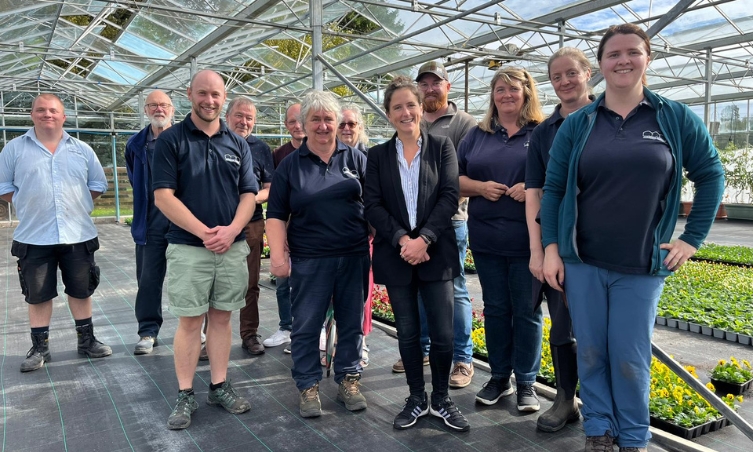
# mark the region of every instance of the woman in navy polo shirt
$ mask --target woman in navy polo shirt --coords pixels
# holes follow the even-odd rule
[[[723,190],[723,170],[711,139],[701,120],[684,105],[659,96],[644,87],[651,52],[648,34],[634,24],[610,26],[599,44],[597,58],[607,86],[604,93],[591,104],[569,115],[560,128],[551,147],[541,208],[542,243],[545,248],[544,276],[551,287],[565,291],[578,344],[578,370],[587,452],[611,450],[615,440],[621,452],[643,452],[649,441],[649,407],[651,340],[656,310],[666,276],[680,267],[701,245],[713,221]],[[695,188],[694,204],[683,234],[674,242],[670,242],[677,220],[683,167]]]
[[[541,232],[538,218],[550,148],[558,129],[569,114],[593,102],[588,83],[591,76],[591,64],[582,50],[570,47],[563,47],[553,54],[548,60],[548,73],[552,86],[561,102],[555,109],[552,115],[534,129],[529,148],[526,166],[526,213],[530,238],[531,257],[529,267],[534,276],[533,300],[534,306],[540,304],[545,293],[547,301],[547,306],[552,322],[550,342],[557,387],[557,395],[552,407],[538,418],[537,426],[541,431],[553,432],[561,429],[569,422],[577,421],[580,417],[578,405],[575,399],[575,393],[578,381],[577,370],[576,343],[572,330],[570,315],[561,293],[546,284],[543,274],[544,250],[541,243]]]
[[[341,107],[330,92],[312,91],[302,99],[300,117],[306,136],[302,146],[282,161],[275,171],[268,202],[267,232],[271,256],[271,271],[276,277],[290,276],[292,317],[291,348],[293,363],[292,374],[300,394],[300,413],[303,418],[321,416],[321,405],[317,386],[322,377],[318,346],[320,333],[329,305],[333,303],[338,335],[337,353],[334,359],[335,382],[339,384],[337,398],[350,411],[366,409],[367,403],[360,391],[362,325],[366,286],[368,282],[369,260],[368,225],[363,214],[362,187],[366,164],[366,155],[336,139],[336,132],[341,116]]]
[[[540,366],[542,318],[541,308],[531,309],[532,277],[528,267],[530,254],[525,212],[525,172],[527,152],[533,129],[543,118],[533,78],[525,69],[510,67],[497,71],[491,81],[490,105],[483,120],[465,136],[459,147],[460,185],[461,196],[469,196],[469,247],[472,251],[483,293],[486,340],[492,377],[476,396],[477,402],[493,406],[500,398],[515,392],[509,380],[514,370],[517,384],[517,406],[519,411],[538,411],[539,402],[533,385]]]
[[[396,417],[392,426],[397,429],[405,429],[414,425],[418,418],[430,413],[443,419],[446,426],[459,431],[469,431],[470,425],[449,396],[449,380],[453,351],[453,278],[459,274],[458,251],[451,219],[457,210],[458,196],[458,168],[454,147],[448,138],[421,133],[422,95],[411,79],[405,76],[396,76],[385,90],[384,109],[396,132],[392,139],[369,150],[364,198],[368,220],[376,231],[373,254],[374,282],[386,285],[395,317],[400,354],[403,361],[410,394],[402,411]],[[418,300],[419,291],[424,302],[431,339],[430,364],[432,376],[432,391],[430,401],[425,392]]]

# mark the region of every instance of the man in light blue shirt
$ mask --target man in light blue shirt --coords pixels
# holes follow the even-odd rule
[[[78,337],[78,352],[95,359],[113,354],[111,348],[96,339],[93,332],[91,296],[99,284],[99,268],[94,261],[94,253],[99,247],[96,228],[90,216],[93,206],[93,200],[107,190],[107,182],[101,165],[91,147],[67,134],[62,128],[65,121],[64,105],[58,97],[52,94],[42,94],[33,100],[31,116],[34,127],[25,134],[10,141],[0,153],[0,198],[15,205],[19,224],[15,230],[11,253],[18,258],[18,269],[21,288],[29,307],[32,346],[21,366],[21,372],[27,372],[41,368],[50,358],[48,343],[53,298],[57,296],[57,268],[60,267],[71,312],[74,318]]]

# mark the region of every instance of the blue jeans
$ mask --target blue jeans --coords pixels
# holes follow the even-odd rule
[[[463,220],[453,220],[453,225],[459,252],[460,268],[460,275],[453,279],[454,297],[454,316],[453,331],[454,335],[453,350],[453,362],[472,363],[473,345],[471,337],[472,323],[472,307],[470,297],[466,285],[464,265],[466,255],[468,234],[467,222]],[[421,324],[421,345],[425,355],[429,355],[430,341],[426,313],[419,293],[419,312]]]
[[[423,370],[423,353],[420,343],[420,327],[418,293],[431,302],[426,305],[426,310],[432,342],[432,346],[429,354],[432,377],[432,400],[438,399],[448,394],[450,372],[452,364],[452,330],[453,324],[452,281],[419,281],[415,269],[411,285],[386,285],[395,317],[399,349],[411,395],[423,396],[425,385]]]
[[[540,368],[542,333],[542,312],[540,307],[533,310],[531,304],[532,282],[533,277],[528,267],[529,257],[508,257],[478,252],[474,252],[474,259],[483,293],[486,338],[489,361],[492,377],[508,379],[514,370],[517,384],[533,384]]]
[[[280,321],[279,324],[279,329],[288,331],[292,330],[291,298],[289,279],[288,277],[280,278],[279,276],[276,280],[276,296]]]
[[[167,243],[163,236],[160,240],[149,237],[146,245],[136,245],[135,251],[136,259],[136,276],[138,288],[134,310],[138,325],[138,333],[140,337],[157,337],[163,322],[162,309],[162,302],[163,284],[166,272],[166,261],[165,252],[167,248]]]
[[[329,305],[333,303],[337,332],[337,350],[333,363],[335,375],[335,381],[338,385],[349,374],[360,374],[362,370],[360,364],[363,333],[362,326],[370,262],[368,254],[356,257],[306,258],[292,258],[291,274],[290,279],[293,322],[291,336],[291,349],[293,362],[292,375],[299,390],[310,388],[322,379],[322,369],[319,352],[319,338]]]
[[[657,307],[664,285],[664,276],[624,274],[581,263],[575,264],[565,263],[566,291],[574,331],[578,345],[578,372],[581,384],[580,397],[583,402],[584,429],[587,436],[601,436],[608,430],[616,438],[619,447],[646,447],[651,437],[649,430],[649,409],[651,349],[651,340]]]

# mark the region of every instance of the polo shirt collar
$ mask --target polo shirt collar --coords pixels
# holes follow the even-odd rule
[[[299,156],[302,157],[311,155],[312,153],[308,147],[307,142],[308,138],[306,136],[303,141],[301,146],[298,148]],[[349,146],[345,144],[336,138],[336,146],[334,155],[348,150]]]
[[[188,129],[192,133],[198,132],[205,133],[197,128],[193,122],[191,118],[193,113],[189,112],[184,119],[184,123]],[[220,127],[217,134],[225,134],[229,133],[229,129],[228,129],[224,120],[220,119]]]

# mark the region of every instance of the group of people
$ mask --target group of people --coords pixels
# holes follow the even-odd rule
[[[540,431],[554,432],[584,415],[585,452],[645,452],[650,438],[648,404],[653,320],[665,278],[695,253],[707,234],[723,189],[723,170],[709,134],[698,117],[685,106],[657,95],[644,86],[651,53],[649,38],[641,28],[630,24],[609,27],[598,46],[597,60],[606,91],[596,98],[590,92],[591,64],[581,50],[562,47],[548,61],[548,75],[561,104],[545,119],[534,79],[524,68],[504,67],[492,76],[488,110],[479,124],[446,98],[451,84],[445,67],[433,61],[421,66],[415,79],[396,75],[385,89],[383,108],[396,133],[387,141],[368,149],[361,112],[356,105],[341,106],[332,93],[312,90],[285,112],[291,142],[273,152],[252,133],[257,108],[244,96],[230,101],[224,122],[220,118],[226,95],[222,78],[209,69],[195,73],[187,93],[193,109],[182,121],[172,125],[173,105],[165,92],[152,91],[144,107],[151,124],[128,141],[126,159],[135,201],[133,226],[139,287],[135,309],[139,328],[135,354],[151,353],[160,330],[162,281],[168,275],[169,310],[179,318],[173,346],[180,394],[167,423],[170,429],[186,429],[197,406],[192,386],[205,326],[211,378],[207,402],[238,414],[251,408],[227,379],[232,311],[240,309],[241,346],[251,354],[264,354],[264,347],[289,344],[301,417],[321,416],[319,338],[328,309],[333,308],[338,334],[334,368],[338,399],[351,412],[368,408],[359,382],[366,364],[364,336],[371,329],[369,296],[373,282],[386,286],[395,317],[400,357],[392,371],[405,372],[409,393],[392,426],[405,430],[430,413],[458,432],[471,427],[450,396],[449,389],[466,387],[472,379],[471,307],[463,271],[467,243],[472,248],[483,295],[486,338],[491,376],[476,395],[476,401],[489,406],[514,393],[521,413],[541,409],[534,385],[540,362],[544,295],[552,322],[550,340],[558,390],[554,404],[536,420]],[[0,155],[0,195],[16,205],[19,221],[11,253],[18,258],[20,284],[29,306],[32,346],[20,370],[39,370],[50,357],[48,342],[56,266],[60,267],[79,337],[78,352],[96,358],[112,354],[93,334],[90,300],[100,276],[92,254],[99,246],[90,216],[93,200],[107,188],[105,176],[91,148],[63,132],[64,108],[58,97],[43,93],[32,105],[33,129],[9,143]],[[278,282],[279,330],[263,341],[258,333],[259,262],[264,230],[271,250],[270,267]],[[683,172],[695,183],[695,200],[683,235],[672,242]],[[427,392],[422,368],[431,368],[431,393]],[[579,381],[582,412],[574,396]],[[261,204],[268,202],[265,225]]]

